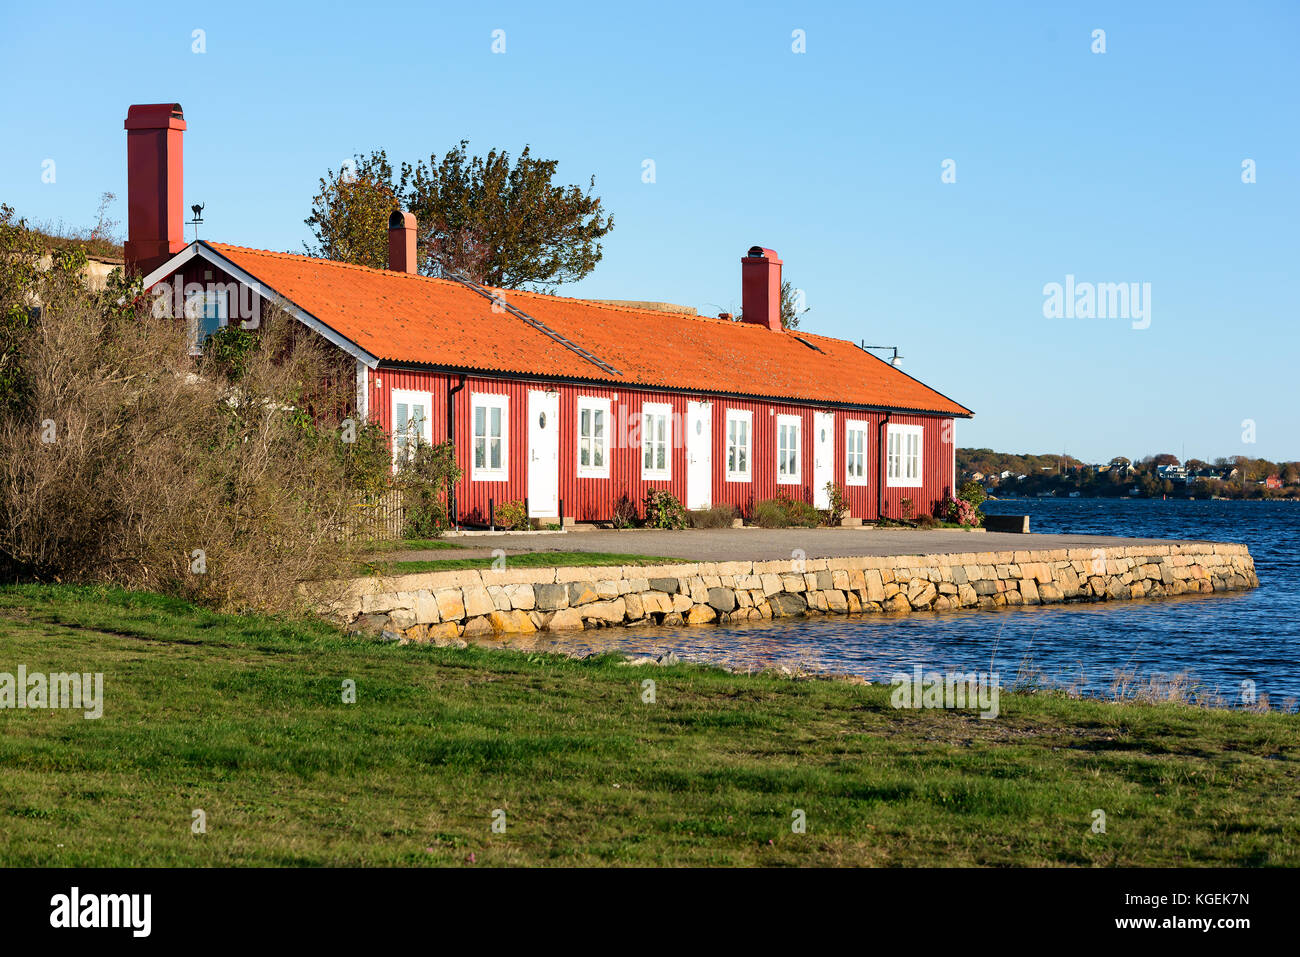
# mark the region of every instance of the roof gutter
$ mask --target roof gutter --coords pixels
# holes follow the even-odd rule
[[[797,397],[739,393],[625,381],[617,384],[608,379],[590,379],[572,376],[557,376],[540,373],[523,373],[381,359],[383,367],[458,375],[463,374],[486,379],[499,379],[522,382],[557,383],[580,386],[609,387],[615,386],[632,391],[668,393],[689,396],[705,396],[715,399],[733,399],[741,401],[863,412],[934,416],[957,418],[973,418],[974,412],[867,405]]]
[[[885,430],[890,420],[892,413],[886,412],[878,428],[878,460],[880,471],[880,475],[877,485],[877,521],[884,519],[884,487],[887,475],[887,454],[885,434]]]
[[[448,385],[447,414],[447,436],[455,457],[455,396],[466,387],[467,377],[463,372],[459,377],[459,383],[454,386]],[[448,513],[449,521],[459,532],[455,483],[452,484],[448,490]]]

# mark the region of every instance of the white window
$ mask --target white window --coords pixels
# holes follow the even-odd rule
[[[671,480],[672,424],[672,411],[669,404],[647,403],[642,406],[641,440],[642,448],[642,464],[641,475],[642,479],[662,480]]]
[[[218,291],[191,292],[186,298],[185,307],[185,315],[188,325],[191,354],[199,355],[206,340],[220,328],[227,324],[227,301],[225,295]]]
[[[472,447],[473,451],[471,477],[472,481],[505,481],[508,476],[508,397],[504,395],[475,393],[471,395],[472,418]]]
[[[610,419],[610,400],[598,397],[580,396],[577,400],[578,438],[578,451],[577,474],[583,477],[608,478],[610,474],[608,455],[608,435]]]
[[[394,468],[412,458],[420,441],[432,445],[431,393],[395,389],[392,393],[393,412],[392,421]]]
[[[845,484],[851,486],[860,486],[869,484],[868,479],[869,473],[868,468],[867,445],[869,430],[869,424],[863,421],[847,420],[846,425],[846,469]]]
[[[800,417],[788,415],[777,415],[777,480],[779,484],[798,484],[800,480],[801,461],[800,438],[802,421]]]
[[[888,485],[895,487],[920,487],[922,483],[922,444],[923,426],[891,425],[888,428],[887,451],[887,469]]]
[[[751,480],[751,460],[752,412],[740,410],[728,410],[726,414],[726,477],[728,481],[747,482]]]

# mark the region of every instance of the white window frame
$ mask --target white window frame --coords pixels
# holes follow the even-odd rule
[[[867,486],[871,475],[869,454],[871,425],[868,421],[847,419],[845,423],[845,486]],[[860,448],[855,454],[851,447],[851,438],[855,433],[859,436]],[[861,476],[854,474],[853,466],[855,457],[860,457]]]
[[[725,417],[724,449],[726,473],[726,480],[730,482],[748,482],[752,481],[753,451],[753,412],[748,410],[727,409]],[[745,468],[733,470],[731,466],[731,458],[733,447],[738,453],[743,447]],[[733,445],[731,437],[733,423],[737,424],[737,435],[741,424],[745,426],[745,441],[743,446],[738,442]]]
[[[801,478],[803,451],[802,434],[803,417],[796,415],[778,414],[776,418],[776,452],[777,460],[776,464],[777,484],[796,485],[801,484]],[[783,424],[788,428],[793,426],[795,430],[795,449],[794,462],[795,470],[793,474],[782,472],[783,459],[780,438]]]
[[[469,430],[470,440],[471,481],[507,481],[509,476],[510,419],[509,414],[509,396],[504,394],[484,393],[471,393]],[[487,443],[490,438],[490,409],[500,410],[501,432],[500,441],[501,445],[500,468],[493,468],[487,465],[480,467],[477,463],[477,451],[480,435],[477,430],[477,411],[481,408],[486,410],[484,418],[485,462],[490,462],[490,447]]]
[[[421,404],[425,409],[423,427],[418,437],[432,445],[432,393],[415,390],[393,389],[390,394],[390,402],[393,468],[395,472],[400,465],[402,447],[398,439],[398,419],[397,406],[404,403],[409,407],[414,404]]]
[[[672,405],[665,403],[642,403],[640,415],[640,447],[638,451],[640,459],[642,480],[663,481],[671,481],[673,450],[673,420]],[[665,418],[665,433],[664,437],[665,453],[664,458],[666,466],[664,469],[648,468],[645,461],[645,453],[648,430],[647,425],[648,420],[659,417]],[[658,444],[656,439],[653,444]]]
[[[207,338],[217,330],[204,335],[204,319],[213,318],[217,320],[217,329],[225,327],[228,323],[228,303],[226,295],[222,291],[206,290],[192,292],[185,297],[184,314],[187,321],[191,355],[200,355]],[[213,316],[208,316],[209,305],[215,306]],[[190,303],[202,303],[195,309]]]
[[[887,427],[887,483],[890,487],[917,488],[923,486],[923,425],[896,425],[892,424]],[[914,456],[911,447],[914,439]]]
[[[578,396],[575,426],[577,436],[576,451],[576,473],[579,477],[594,478],[610,478],[611,401],[607,398],[592,396]],[[602,461],[602,465],[582,465],[582,453],[585,441],[590,443],[592,462],[597,445],[594,426],[597,412],[603,415],[603,427],[599,442]],[[582,419],[584,411],[591,413],[592,431],[591,436],[583,436]]]

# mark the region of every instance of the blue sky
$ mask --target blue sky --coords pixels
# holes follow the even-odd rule
[[[355,152],[384,147],[395,160],[440,154],[464,137],[477,153],[493,146],[558,159],[564,181],[595,184],[617,222],[596,272],[563,294],[679,302],[709,313],[740,306],[740,256],[754,243],[776,248],[811,309],[803,322],[812,332],[901,346],[905,369],[978,413],[958,428],[958,444],[1099,458],[1160,452],[1300,459],[1297,399],[1300,171],[1300,7],[1293,3],[563,4],[174,4],[11,4],[0,40],[8,81],[0,131],[0,197],[32,220],[88,225],[103,190],[118,193],[115,218],[125,217],[125,112],[129,103],[179,101],[187,112],[185,201],[206,203],[204,238],[300,252],[317,179]],[[1076,282],[1150,284],[1150,325],[1140,330],[1125,318],[1044,318],[1044,285]],[[493,30],[505,30],[506,53],[492,53]],[[1255,160],[1256,183],[1242,183],[1243,160]],[[192,53],[194,29],[205,30],[206,53]],[[792,52],[792,31],[805,31],[806,53]],[[55,160],[55,183],[41,182],[44,160]],[[642,182],[643,160],[655,161],[655,183]],[[956,183],[941,182],[946,159],[955,161]],[[1253,420],[1257,442],[1242,442],[1245,419]],[[1092,53],[1097,29],[1105,31],[1105,53]]]

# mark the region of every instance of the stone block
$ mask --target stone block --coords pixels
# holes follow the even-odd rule
[[[460,588],[446,588],[434,592],[434,597],[441,620],[446,621],[460,620],[465,617],[465,607],[462,593]]]
[[[560,584],[535,584],[533,587],[535,599],[535,608],[544,611],[553,611],[568,608],[568,595],[567,586]]]
[[[565,607],[555,611],[546,621],[546,629],[550,631],[571,631],[583,629],[583,620],[578,610]]]
[[[719,587],[707,589],[704,601],[716,611],[721,612],[732,612],[737,606],[737,601],[735,593],[730,588]]]
[[[607,622],[612,624],[621,623],[626,615],[626,598],[617,598],[612,600],[584,604],[579,610],[584,619],[592,619]]]
[[[691,625],[700,625],[713,622],[717,619],[718,615],[716,610],[708,604],[696,604],[691,607],[686,615],[686,622]]]

